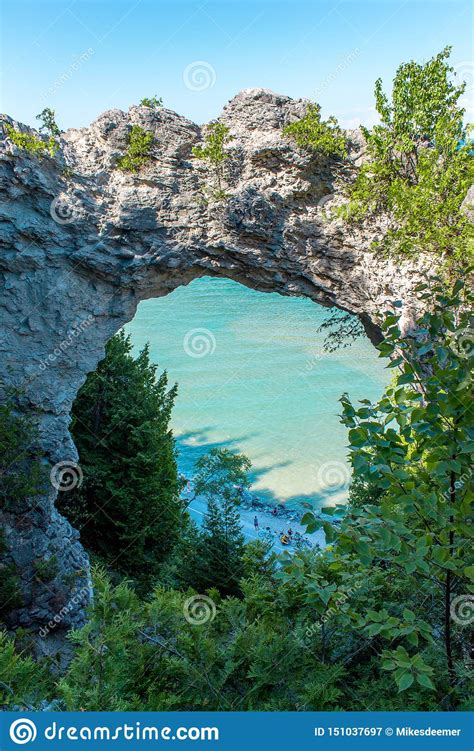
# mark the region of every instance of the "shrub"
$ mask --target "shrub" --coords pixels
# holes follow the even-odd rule
[[[229,129],[225,124],[218,122],[208,124],[205,137],[205,143],[203,147],[194,147],[192,150],[193,156],[197,159],[207,161],[210,165],[214,173],[216,184],[211,190],[211,196],[216,200],[220,200],[227,197],[222,185],[224,174],[223,166],[225,161],[229,158],[229,154],[225,150],[225,146],[233,137],[229,135]]]
[[[315,103],[308,104],[305,116],[299,120],[286,126],[283,131],[283,134],[293,139],[299,147],[310,149],[329,157],[345,157],[347,153],[347,148],[345,135],[338,125],[336,118],[330,117],[326,120],[321,120],[321,109],[319,104]]]
[[[35,561],[33,566],[36,578],[43,583],[50,581],[56,577],[58,573],[58,563],[57,558],[54,554],[50,559],[44,558]]]
[[[140,102],[140,106],[147,107],[154,109],[157,109],[163,107],[163,101],[161,97],[154,96],[150,98],[143,98]]]
[[[146,164],[151,160],[151,152],[154,141],[153,133],[149,132],[137,125],[133,125],[128,136],[128,146],[127,150],[123,156],[119,158],[116,165],[119,170],[136,173]]]
[[[46,141],[30,133],[25,133],[15,129],[11,124],[4,122],[4,126],[8,137],[14,145],[34,155],[42,155],[49,154],[50,156],[54,156],[59,147],[53,136],[50,136]]]
[[[54,682],[45,665],[35,662],[31,657],[16,651],[14,641],[4,632],[0,630],[0,709],[6,711],[13,711],[21,708],[36,709],[46,697],[50,696],[54,686]]]

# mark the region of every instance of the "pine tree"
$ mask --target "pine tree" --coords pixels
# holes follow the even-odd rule
[[[131,339],[122,332],[110,340],[106,349],[106,355],[94,373],[89,375],[76,400],[73,410],[72,433],[78,449],[84,480],[81,486],[68,493],[61,493],[59,499],[60,508],[80,530],[84,545],[102,558],[113,568],[140,580],[148,581],[156,574],[159,564],[171,550],[178,535],[182,516],[174,441],[169,426],[170,416],[176,394],[176,386],[168,390],[167,373],[156,376],[157,366],[151,363],[147,345],[135,359],[131,354]]]
[[[243,574],[243,566],[242,557],[244,549],[244,542],[238,509],[238,505],[242,490],[249,486],[247,472],[250,467],[249,459],[242,455],[234,454],[226,449],[212,449],[210,453],[200,459],[197,463],[198,472],[195,483],[196,494],[206,496],[208,506],[204,521],[200,555],[197,562],[197,580],[201,589],[216,587],[224,594],[234,595],[240,593],[239,582]]]

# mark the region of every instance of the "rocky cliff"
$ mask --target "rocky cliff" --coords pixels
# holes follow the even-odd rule
[[[140,300],[163,295],[201,275],[225,276],[258,290],[305,296],[326,306],[335,306],[358,315],[372,339],[377,339],[377,314],[402,298],[407,325],[412,317],[411,289],[421,273],[412,264],[402,267],[373,255],[369,245],[385,228],[372,225],[356,230],[330,217],[327,201],[342,201],[337,179],[339,166],[330,160],[300,150],[282,134],[283,126],[304,114],[305,103],[261,89],[241,91],[224,109],[221,118],[233,136],[225,166],[225,200],[209,199],[205,186],[213,186],[213,168],[192,157],[192,148],[202,142],[203,134],[198,126],[168,109],[133,107],[126,113],[115,109],[102,114],[89,128],[72,129],[61,135],[61,150],[53,157],[33,157],[3,139],[0,156],[2,202],[0,268],[3,291],[1,298],[0,374],[4,384],[21,388],[22,407],[37,423],[51,478],[50,493],[32,501],[26,508],[0,513],[8,547],[2,561],[19,569],[23,601],[12,614],[10,623],[41,629],[61,612],[60,629],[81,622],[90,593],[88,561],[76,533],[54,508],[55,497],[64,482],[80,482],[76,451],[68,431],[71,405],[86,376],[102,358],[107,340],[133,316]],[[134,123],[154,133],[153,159],[137,174],[124,173],[115,168]],[[58,567],[48,581],[38,580],[34,563],[44,558],[54,557]],[[351,141],[350,164],[363,159],[363,144],[358,132],[348,134]],[[30,130],[10,120],[19,130]]]

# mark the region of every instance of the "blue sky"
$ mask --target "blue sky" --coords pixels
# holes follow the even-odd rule
[[[161,95],[166,106],[202,124],[217,116],[225,103],[244,87],[265,87],[296,97],[308,97],[320,102],[325,114],[335,114],[346,127],[373,122],[373,81],[380,75],[389,85],[398,64],[409,59],[426,60],[448,43],[453,45],[452,61],[461,76],[473,83],[474,67],[472,5],[464,0],[368,0],[325,0],[312,2],[256,0],[202,0],[198,2],[147,0],[3,0],[1,109],[21,121],[34,125],[35,115],[47,105],[55,109],[61,128],[87,125],[103,111],[114,106],[125,110],[144,96]]]

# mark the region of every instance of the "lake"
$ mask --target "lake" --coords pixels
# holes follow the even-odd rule
[[[347,457],[347,431],[339,422],[339,397],[346,391],[353,400],[379,398],[391,374],[366,336],[332,354],[323,351],[324,333],[317,330],[330,311],[304,298],[287,298],[274,293],[255,292],[230,280],[202,278],[164,297],[142,302],[133,321],[126,326],[136,351],[149,341],[152,360],[168,371],[170,383],[178,382],[179,391],[173,414],[172,425],[178,448],[180,470],[190,478],[196,458],[213,447],[224,447],[246,454],[253,463],[252,489],[264,500],[298,504],[303,500],[329,505],[346,501],[350,472]]]

